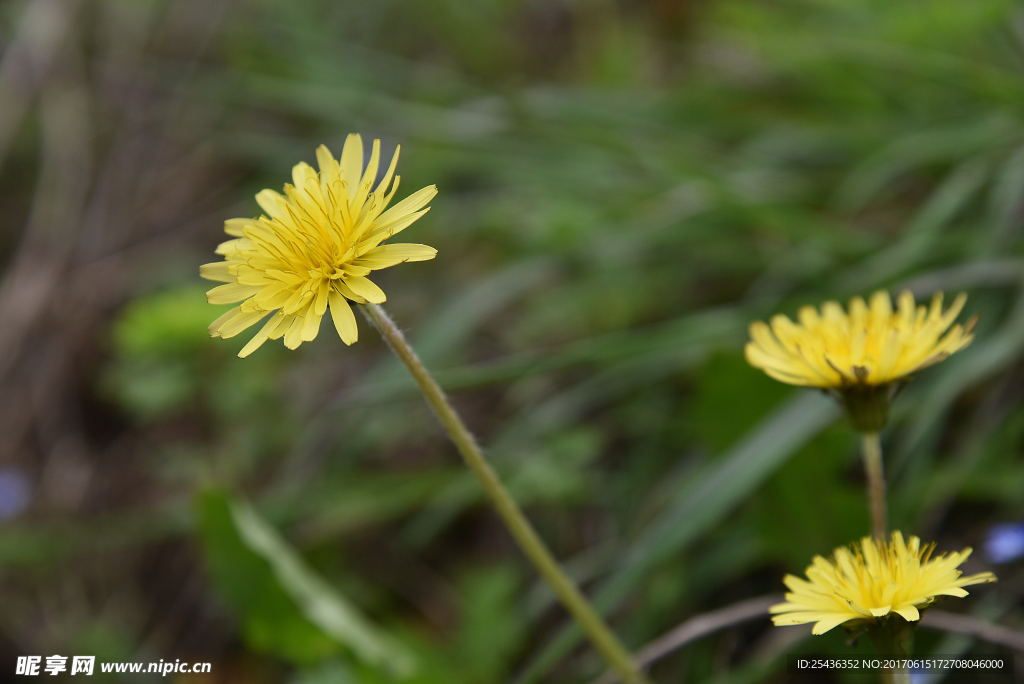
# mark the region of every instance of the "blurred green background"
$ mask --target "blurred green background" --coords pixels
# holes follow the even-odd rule
[[[588,681],[603,669],[513,544],[400,367],[362,320],[360,342],[345,348],[327,322],[319,338],[292,353],[272,342],[244,361],[234,357],[250,335],[211,341],[205,328],[224,309],[206,304],[197,266],[213,260],[224,219],[258,215],[255,192],[280,187],[321,142],[338,154],[348,132],[401,148],[402,195],[436,182],[433,210],[404,235],[439,249],[438,258],[381,273],[389,309],[446,388],[541,534],[633,649],[697,614],[782,589],[781,577],[869,530],[857,439],[827,398],[773,382],[742,360],[747,322],[810,303],[887,290],[969,292],[966,312],[982,314],[973,346],[924,374],[900,397],[884,441],[890,473],[892,522],[949,550],[974,546],[967,572],[994,569],[1001,581],[942,607],[1024,629],[1022,550],[1011,543],[1024,515],[1024,7],[1008,0],[520,0],[343,2],[266,0],[14,0],[0,6],[0,681],[12,681],[16,655],[92,654],[102,661],[212,661],[212,675],[176,676],[178,682],[473,684]],[[764,619],[708,636],[668,656],[651,670],[655,682],[784,682],[786,652],[844,653],[844,633],[774,628]],[[921,629],[918,652],[1008,653],[1004,648]]]

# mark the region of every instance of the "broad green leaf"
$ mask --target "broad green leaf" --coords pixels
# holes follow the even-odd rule
[[[197,501],[197,518],[205,549],[208,568],[220,593],[239,616],[243,635],[249,647],[257,651],[271,654],[297,664],[312,664],[339,650],[339,644],[304,616],[294,601],[283,589],[268,561],[253,551],[243,539],[234,521],[233,502],[221,492],[210,491],[200,495]]]
[[[415,662],[405,649],[362,615],[354,606],[308,566],[294,549],[248,505],[216,492],[208,492],[199,499],[200,519],[211,569],[227,599],[244,618],[246,635],[253,647],[299,662],[314,662],[335,651],[337,644],[344,645],[361,661],[401,676],[411,674]]]

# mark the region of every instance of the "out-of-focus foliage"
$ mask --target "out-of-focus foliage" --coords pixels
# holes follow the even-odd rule
[[[0,523],[0,654],[95,653],[101,660],[211,660],[214,682],[584,682],[602,667],[513,545],[403,372],[367,327],[349,349],[329,329],[294,353],[269,344],[244,361],[234,357],[245,339],[209,340],[204,329],[223,309],[205,304],[197,265],[213,260],[223,219],[259,214],[253,193],[281,186],[321,142],[337,153],[349,131],[401,147],[402,190],[438,184],[432,212],[407,231],[408,239],[438,247],[438,258],[380,274],[390,310],[453,399],[541,533],[633,649],[692,615],[782,588],[781,576],[868,531],[856,437],[827,398],[775,384],[741,359],[748,321],[881,288],[970,293],[966,311],[982,314],[973,346],[918,377],[898,399],[885,441],[894,525],[948,548],[981,547],[991,525],[1024,518],[1024,368],[1024,13],[1011,0],[816,0],[372,2],[25,0],[0,6],[0,203],[0,291],[3,464],[33,483],[29,508]],[[846,648],[839,630],[812,640],[764,621],[701,639],[654,666],[655,681],[782,682],[786,652],[840,653]],[[1018,560],[995,568],[1001,582],[951,607],[1020,629],[1023,574]],[[918,652],[993,652],[996,647],[919,631]],[[246,499],[248,524],[274,543],[255,546],[230,510]],[[317,607],[342,605],[358,627],[338,631]],[[372,655],[376,647],[408,655],[412,675]],[[965,571],[989,567],[978,552]]]
[[[220,589],[236,611],[245,618],[244,631],[246,640],[256,648],[298,663],[318,662],[331,654],[335,642],[348,646],[360,660],[399,677],[408,677],[415,668],[411,656],[396,643],[392,643],[302,561],[286,542],[248,506],[210,491],[200,501],[200,529],[204,537],[211,571]]]

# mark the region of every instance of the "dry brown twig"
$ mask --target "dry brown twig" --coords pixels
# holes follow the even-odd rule
[[[943,631],[953,632],[968,635],[995,644],[1008,647],[1018,651],[1024,654],[1024,632],[1017,631],[1000,625],[993,624],[971,616],[935,610],[930,610],[922,615],[921,627]]]
[[[637,652],[635,659],[639,667],[646,667],[676,650],[706,635],[759,618],[767,617],[769,606],[782,600],[780,595],[768,595],[745,600],[727,607],[692,617],[645,646]],[[593,684],[613,684],[619,680],[615,673],[608,671],[590,683]]]

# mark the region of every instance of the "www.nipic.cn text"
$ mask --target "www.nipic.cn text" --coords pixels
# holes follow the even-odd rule
[[[55,675],[67,673],[71,675],[91,675],[95,672],[96,660],[95,656],[74,656],[70,658],[66,656],[55,655],[46,657],[40,656],[19,656],[17,660],[15,674],[20,675]],[[207,662],[184,662],[180,660],[145,663],[125,662],[99,662],[99,673],[149,673],[164,676],[174,673],[211,673],[211,664]]]

